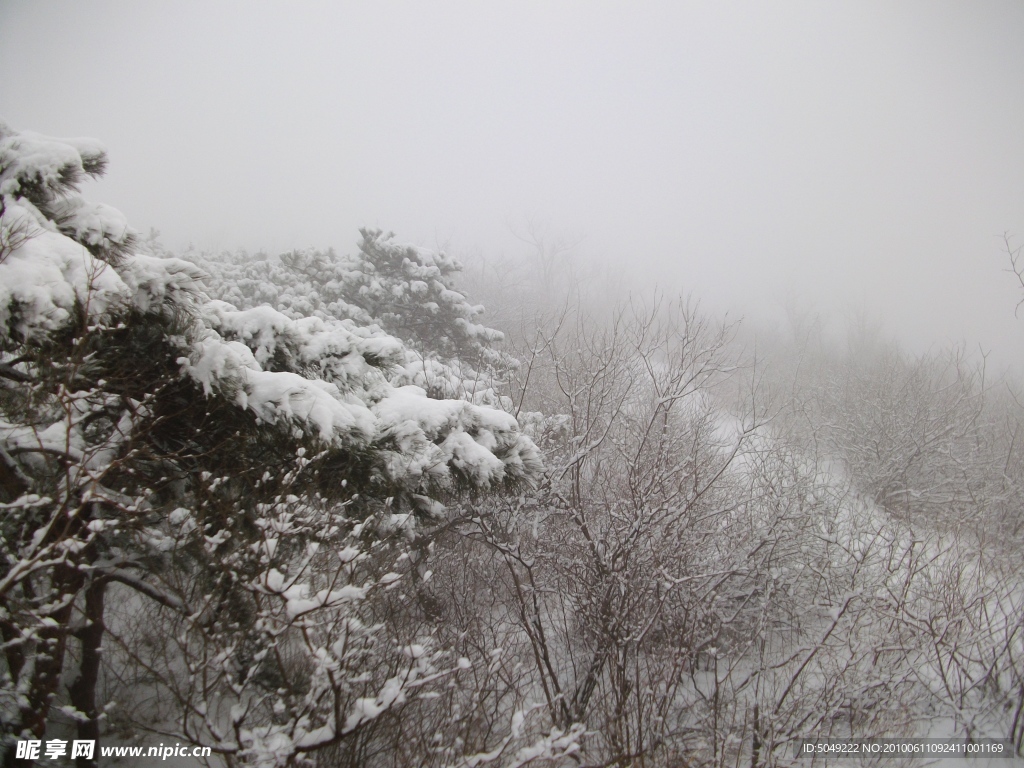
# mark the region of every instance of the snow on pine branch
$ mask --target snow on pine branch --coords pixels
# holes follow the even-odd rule
[[[0,121],[0,195],[27,198],[36,203],[51,200],[76,189],[78,184],[87,175],[96,176],[101,175],[106,165],[106,149],[94,139],[56,139],[28,131],[17,132]]]
[[[340,256],[332,250],[301,249],[276,256],[241,253],[202,254],[202,266],[209,271],[218,296],[245,310],[267,303],[293,319],[312,316],[329,321],[341,321],[365,328],[378,328],[404,342],[403,361],[391,371],[390,380],[397,385],[416,384],[437,397],[459,397],[490,405],[502,402],[492,389],[519,363],[496,347],[504,339],[501,333],[478,322],[484,307],[471,304],[465,295],[453,287],[461,269],[459,262],[443,253],[404,244],[378,230],[363,230],[358,253]]]
[[[515,419],[504,412],[462,400],[434,400],[417,386],[392,386],[381,369],[367,360],[386,360],[404,350],[398,341],[382,335],[361,336],[338,321],[327,322],[318,318],[291,319],[267,306],[240,311],[222,302],[209,302],[202,311],[210,327],[192,346],[190,356],[181,358],[182,368],[208,392],[219,391],[232,397],[239,406],[247,408],[267,423],[296,422],[318,435],[324,442],[342,445],[365,445],[372,441],[384,443],[385,469],[390,479],[415,489],[423,483],[450,483],[450,468],[472,484],[486,487],[507,478],[526,479],[534,477],[540,472],[540,454],[532,442],[520,432]],[[304,377],[292,371],[306,370],[318,365],[324,379]],[[260,360],[267,366],[276,365],[293,370],[264,370]]]
[[[484,487],[505,478],[530,479],[539,473],[539,452],[511,418],[474,403],[429,400],[422,388],[393,386],[387,372],[404,371],[418,357],[393,336],[322,311],[308,318],[260,305],[241,310],[207,296],[210,280],[195,264],[176,259],[124,252],[115,259],[100,245],[127,245],[129,232],[123,216],[113,208],[85,203],[75,187],[84,175],[101,171],[104,157],[97,144],[81,141],[70,143],[4,128],[0,128],[0,189],[3,193],[0,226],[10,247],[0,253],[0,342],[9,348],[41,340],[71,323],[79,312],[89,324],[125,316],[132,311],[190,316],[191,327],[169,340],[179,346],[181,371],[202,386],[206,395],[221,394],[266,424],[296,428],[334,446],[381,446],[387,476],[413,490],[427,483],[450,484],[452,468],[464,480]],[[410,293],[437,297],[447,305],[457,325],[477,337],[492,339],[494,334],[469,326],[478,311],[438,279],[455,267],[453,262],[395,245],[378,233],[364,233],[364,246],[380,250],[414,279],[403,282]],[[380,281],[359,273],[368,293],[374,296]]]
[[[67,237],[40,227],[33,213],[26,206],[8,202],[5,196],[5,208],[0,226],[9,231],[25,231],[26,237],[0,259],[0,341],[15,339],[28,341],[39,339],[62,328],[70,322],[77,306],[82,307],[88,320],[96,320],[128,297],[128,288],[118,274]]]
[[[195,300],[202,288],[202,274],[194,264],[178,259],[163,259],[142,255],[132,255],[116,268],[91,253],[81,244],[40,224],[39,213],[30,203],[5,197],[0,227],[5,233],[21,233],[6,252],[0,251],[0,341],[37,341],[67,325],[76,311],[81,310],[87,322],[93,323],[130,309],[151,312],[172,306],[183,308]]]

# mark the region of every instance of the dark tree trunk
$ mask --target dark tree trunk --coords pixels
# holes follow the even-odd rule
[[[47,615],[53,622],[51,626],[44,627],[37,633],[40,639],[35,660],[35,672],[29,688],[28,705],[22,725],[38,738],[44,738],[50,705],[59,685],[66,650],[68,630],[76,595],[82,587],[83,577],[80,571],[72,565],[62,564],[55,567],[52,593],[54,601],[62,604]]]
[[[104,616],[104,600],[107,583],[105,579],[99,578],[92,581],[86,589],[85,598],[85,613],[86,625],[77,633],[82,645],[81,661],[78,676],[69,689],[71,705],[89,719],[78,723],[78,739],[98,742],[100,732],[99,721],[99,712],[96,700],[96,687],[99,677],[101,662],[101,645],[105,631]],[[93,758],[78,757],[75,764],[79,768],[94,768],[97,764],[96,749]]]

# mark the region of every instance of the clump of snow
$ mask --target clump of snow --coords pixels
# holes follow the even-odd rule
[[[93,250],[127,245],[134,241],[135,232],[129,228],[126,217],[118,210],[108,205],[88,202],[77,196],[72,196],[59,201],[52,206],[52,212],[61,232]]]
[[[122,279],[128,287],[133,306],[143,312],[157,311],[162,308],[191,306],[204,288],[204,273],[190,262],[175,258],[163,258],[140,254],[134,254],[117,268]]]
[[[94,174],[102,170],[105,160],[105,152],[98,142],[82,139],[62,140],[27,131],[17,132],[0,122],[0,196],[24,196],[34,200],[43,195],[55,196],[62,194],[79,182],[83,176]]]
[[[25,340],[37,338],[60,329],[70,320],[76,306],[82,307],[90,319],[100,317],[114,305],[128,297],[129,289],[114,269],[91,255],[85,248],[64,236],[39,227],[31,211],[21,204],[12,201],[7,203],[0,224],[7,232],[24,233],[0,261],[0,338],[12,336]]]

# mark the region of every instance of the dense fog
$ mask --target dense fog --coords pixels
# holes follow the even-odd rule
[[[1019,354],[1024,296],[1023,7],[1015,3],[565,5],[169,3],[0,4],[0,741],[4,764],[144,765],[158,743],[175,766],[770,766],[835,764],[822,745],[885,739],[905,752],[861,754],[859,765],[897,765],[913,748],[974,748],[1024,761],[1024,387]]]

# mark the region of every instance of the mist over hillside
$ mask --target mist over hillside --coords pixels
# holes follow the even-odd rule
[[[1024,331],[1024,144],[1020,143],[1023,9],[1001,2],[745,6],[727,3],[535,6],[389,3],[367,6],[202,3],[42,5],[12,0],[0,12],[0,332],[0,753],[4,765],[130,765],[161,757],[182,766],[522,768],[838,765],[856,747],[865,766],[956,753],[955,766],[1024,763],[1024,387],[1019,350]]]

